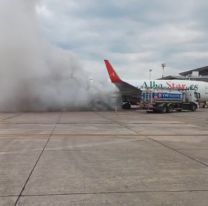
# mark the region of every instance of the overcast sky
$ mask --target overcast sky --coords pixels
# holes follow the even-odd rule
[[[41,25],[42,32],[48,41],[57,46],[75,53],[81,61],[84,68],[90,70],[95,74],[106,74],[103,59],[109,59],[121,77],[128,79],[143,79],[149,77],[149,69],[152,69],[152,78],[157,78],[161,76],[161,63],[166,63],[165,74],[177,74],[183,71],[208,65],[208,16],[207,12],[208,8],[208,0],[185,0],[181,1],[165,0],[64,0],[41,0],[37,10]]]

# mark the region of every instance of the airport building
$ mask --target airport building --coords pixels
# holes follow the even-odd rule
[[[177,76],[171,76],[173,75],[166,76],[160,79],[165,79],[169,80],[174,79],[183,79],[181,80],[187,79],[200,81],[204,81],[208,82],[208,66],[204,66],[206,67],[202,67],[200,68],[194,69],[179,73],[179,75]]]
[[[196,80],[203,81],[207,81],[208,83],[208,66],[204,66],[206,67],[203,67],[187,71],[180,73],[180,75],[186,78]]]

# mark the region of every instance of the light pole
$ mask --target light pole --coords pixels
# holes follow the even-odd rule
[[[149,80],[151,80],[151,75],[152,69],[149,69]]]
[[[164,63],[161,64],[162,68],[162,79],[164,76],[164,70],[166,66],[166,64]]]

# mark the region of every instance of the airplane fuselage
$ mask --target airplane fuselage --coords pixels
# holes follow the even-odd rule
[[[126,82],[132,85],[137,88],[142,90],[153,89],[161,89],[180,90],[193,90],[199,93],[200,93],[200,100],[201,102],[206,101],[208,101],[208,83],[206,82],[199,81],[183,80],[140,80],[136,81],[132,80],[123,80]]]
[[[208,100],[208,82],[199,81],[185,80],[135,80],[137,81],[131,80],[122,80],[117,74],[108,60],[104,60],[110,78],[112,83],[114,83],[118,88],[123,96],[128,96],[126,97],[133,96],[137,96],[137,92],[140,96],[143,90],[151,89],[158,90],[166,89],[183,91],[184,90],[192,90],[200,94],[199,102],[207,102]]]

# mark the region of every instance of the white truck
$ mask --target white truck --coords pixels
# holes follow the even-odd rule
[[[141,103],[146,106],[144,107],[149,111],[164,113],[168,113],[169,112],[187,110],[192,111],[196,111],[196,110],[199,106],[198,101],[200,97],[200,94],[195,91],[191,90],[180,91],[174,90],[147,90],[142,92]]]

